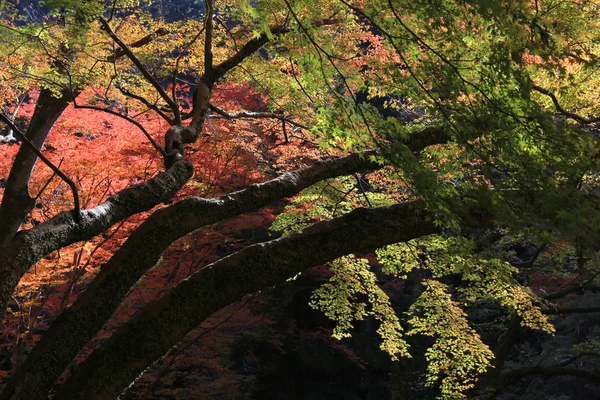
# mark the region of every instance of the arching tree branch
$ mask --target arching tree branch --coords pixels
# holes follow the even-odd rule
[[[369,161],[370,152],[362,155],[356,154],[335,160],[318,163],[308,168],[288,173],[268,182],[252,185],[246,189],[215,199],[190,198],[156,212],[131,234],[128,239],[105,265],[85,293],[68,309],[58,319],[31,352],[27,359],[11,378],[1,395],[0,399],[8,399],[13,393],[20,393],[22,399],[43,397],[73,358],[101,328],[121,302],[125,295],[144,273],[158,262],[162,254],[173,241],[199,228],[264,206],[283,197],[293,196],[301,190],[324,179],[352,173],[359,170],[378,168],[378,165]]]
[[[173,197],[188,180],[192,175],[192,165],[186,161],[180,161],[169,170],[160,174],[146,182],[127,188],[109,197],[107,201],[91,209],[81,211],[81,222],[76,223],[71,213],[63,212],[31,229],[19,232],[11,242],[0,255],[0,309],[5,310],[11,295],[22,276],[40,259],[51,252],[76,242],[86,240],[102,233],[119,221],[139,212],[146,211],[159,204]]]
[[[151,42],[156,38],[167,35],[169,32],[164,28],[158,28],[155,32],[148,35],[126,46],[129,48],[137,48],[142,47]],[[115,61],[125,55],[125,51],[121,48],[115,50],[114,55],[106,59],[106,61],[111,63]]]
[[[364,170],[379,168],[378,164],[371,162],[369,157],[377,153],[372,151],[359,154],[354,154],[334,160],[315,163],[310,167],[285,174],[280,177],[264,183],[252,185],[244,190],[229,194],[217,199],[190,198],[154,213],[134,232],[102,269],[85,293],[68,309],[58,319],[31,352],[26,360],[11,378],[2,393],[0,399],[8,399],[14,393],[22,393],[22,399],[44,396],[72,359],[91,339],[110,317],[129,290],[145,272],[157,263],[165,249],[175,240],[202,227],[264,206],[275,200],[295,195],[301,190],[323,180]],[[423,135],[413,135],[414,141],[406,144],[413,151],[421,150],[420,146],[438,143],[440,138],[449,139],[437,133],[438,129],[430,128],[423,131]],[[437,135],[429,135],[429,131],[435,131]]]
[[[245,44],[232,56],[219,64],[213,68],[213,75],[210,77],[215,80],[225,75],[229,71],[244,61],[245,59],[253,54],[270,41],[269,40],[268,36],[264,33],[259,36],[250,40]],[[288,26],[270,27],[271,34],[276,35],[292,32],[292,28]]]
[[[596,382],[600,381],[600,374],[583,369],[579,369],[567,367],[542,367],[539,366],[535,367],[523,368],[505,372],[502,377],[507,381],[511,381],[529,376],[570,376],[583,378],[592,380],[592,381]]]
[[[596,313],[600,312],[600,307],[554,307],[552,308],[548,308],[542,309],[542,313],[549,315],[560,315],[564,314],[583,313]]]
[[[12,166],[0,208],[0,250],[9,244],[20,227],[24,219],[34,206],[34,202],[29,193],[28,188],[32,172],[37,160],[37,155],[26,146],[22,146],[19,150]],[[50,131],[54,124],[68,106],[70,98],[79,96],[82,88],[77,88],[69,90],[62,90],[58,97],[49,89],[41,89],[36,105],[35,110],[27,129],[26,134],[27,138],[35,145],[37,149],[41,149]],[[140,47],[152,41],[156,36],[150,35],[132,44],[132,47]],[[114,57],[119,58],[125,54],[117,51]],[[168,32],[159,30],[156,32],[160,36]]]
[[[351,252],[368,250],[396,242],[408,240],[437,232],[438,228],[428,221],[422,202],[416,201],[388,207],[359,209],[341,217],[318,223],[297,233],[275,240],[248,247],[233,255],[224,258],[208,266],[184,281],[160,299],[150,304],[92,353],[90,357],[79,366],[65,385],[60,388],[54,399],[86,399],[92,396],[97,399],[115,399],[145,367],[162,355],[207,317],[226,305],[238,300],[245,295],[279,284],[310,267],[324,263]]]

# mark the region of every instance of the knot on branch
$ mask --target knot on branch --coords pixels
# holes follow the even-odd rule
[[[155,38],[156,37],[167,35],[169,32],[166,28],[162,27],[158,29],[151,35]]]
[[[193,94],[194,110],[208,110],[210,95],[211,97],[211,88],[212,84],[210,81],[206,82],[200,81],[196,87]]]
[[[193,133],[187,128],[180,125],[177,125],[170,128],[165,135],[165,168],[168,169],[178,160],[183,159],[185,138],[186,137]]]

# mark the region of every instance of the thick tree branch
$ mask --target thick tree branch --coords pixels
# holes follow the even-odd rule
[[[535,367],[523,368],[505,372],[502,377],[507,381],[511,381],[529,376],[570,376],[583,378],[598,382],[600,381],[600,374],[583,369],[579,369],[567,367],[544,367],[539,366]]]
[[[204,226],[262,207],[276,200],[295,195],[301,190],[323,180],[364,170],[379,168],[378,164],[369,161],[370,156],[377,153],[372,151],[361,154],[355,154],[329,161],[315,163],[311,167],[288,173],[268,182],[252,185],[246,189],[226,195],[218,199],[189,198],[164,209],[159,210],[149,217],[127,240],[102,269],[85,293],[68,309],[62,314],[34,348],[24,363],[6,385],[0,399],[12,398],[13,393],[20,393],[18,398],[25,399],[43,397],[73,358],[104,325],[130,289],[146,271],[156,264],[168,246],[177,239]],[[429,141],[414,135],[415,141],[406,144],[412,151],[419,151],[423,145],[437,144],[438,135],[427,135],[431,128],[423,131]]]
[[[248,247],[233,255],[223,258],[191,276],[158,300],[150,304],[92,353],[90,357],[79,366],[68,381],[58,391],[54,399],[86,399],[92,396],[96,399],[115,399],[145,367],[162,355],[211,314],[248,294],[279,284],[310,267],[325,263],[348,253],[367,250],[393,243],[412,239],[440,231],[428,221],[422,202],[415,201],[388,207],[359,209],[341,217],[318,223],[297,233],[275,240]]]
[[[22,146],[18,152],[11,169],[0,207],[0,250],[8,245],[20,227],[24,219],[31,211],[35,203],[29,192],[28,187],[32,172],[37,160],[37,155],[26,146]],[[41,89],[37,102],[35,110],[27,129],[26,136],[35,146],[38,150],[41,149],[48,135],[54,124],[67,107],[72,96],[77,97],[82,88],[72,89],[71,91],[63,90],[59,97],[55,97],[50,89]],[[155,39],[149,36],[131,44],[132,47],[140,47]],[[118,51],[115,55],[118,58],[125,54]],[[166,34],[166,31],[157,30],[158,35]]]
[[[212,84],[209,82],[200,81],[198,84],[194,93],[193,104],[193,108],[191,114],[192,120],[189,125],[189,129],[192,134],[188,139],[184,139],[184,143],[192,143],[198,138],[202,131],[209,108],[209,103],[212,93]]]
[[[146,211],[159,204],[173,197],[188,180],[192,175],[192,165],[186,161],[181,161],[165,172],[148,181],[132,187],[127,188],[109,197],[107,201],[93,208],[81,211],[81,221],[76,223],[71,212],[64,212],[41,224],[31,229],[19,232],[11,242],[0,255],[0,308],[5,311],[11,295],[22,276],[40,259],[51,252],[76,242],[86,240],[102,233],[119,221],[139,212]]]
[[[229,58],[213,68],[213,74],[209,77],[213,83],[218,79],[226,74],[230,70],[237,66],[267,43],[269,42],[269,37],[264,33],[259,36],[250,40],[239,49],[239,51]],[[270,27],[271,34],[276,35],[283,34],[292,31],[292,28],[288,26]]]
[[[442,127],[437,126],[433,127],[429,127],[417,132],[412,133],[405,143],[411,151],[419,151],[433,145],[442,144],[448,143],[451,139],[449,135],[447,130]]]
[[[104,18],[100,17],[99,21],[100,21],[103,30],[106,31],[111,38],[123,51],[139,70],[147,81],[152,85],[173,112],[175,116],[173,124],[177,124],[181,123],[180,111],[178,106],[165,91],[157,80],[154,78],[126,44],[114,33],[109,24]]]
[[[560,361],[557,365],[559,367],[563,367],[573,363],[583,358],[589,357],[594,358],[599,358],[600,360],[600,353],[588,351],[589,352],[582,352],[574,355],[566,359]]]
[[[205,66],[205,72],[200,82],[197,87],[192,112],[187,117],[192,117],[192,121],[189,126],[189,130],[193,133],[190,140],[194,141],[199,135],[207,115],[209,106],[208,104],[214,84],[230,70],[237,66],[267,43],[270,41],[269,36],[282,34],[292,31],[294,28],[287,26],[277,26],[270,29],[270,35],[264,34],[250,40],[245,44],[231,57],[216,66],[212,66],[212,51],[207,53],[205,46],[205,63],[210,62],[211,66]],[[335,20],[329,19],[325,19],[314,22],[314,26],[320,26],[332,23]],[[208,33],[209,26],[206,24],[206,43],[211,36]],[[209,23],[208,16],[206,23],[212,27],[212,18]],[[206,59],[208,54],[208,61]]]
[[[24,219],[33,208],[35,202],[29,192],[29,183],[33,169],[37,161],[37,155],[26,146],[21,146],[13,162],[0,207],[0,250],[8,245],[20,227]],[[41,149],[53,125],[67,107],[70,96],[64,91],[60,98],[55,98],[49,89],[42,89],[38,98],[35,110],[27,129],[26,136],[33,143],[37,149]]]
[[[559,299],[564,297],[570,294],[585,290],[586,289],[594,287],[593,283],[598,275],[599,274],[595,274],[584,282],[580,284],[573,284],[557,292],[546,295],[543,299],[550,301]]]
[[[227,72],[243,62],[245,59],[253,54],[270,41],[269,36],[265,32],[260,35],[250,40],[245,44],[232,56],[218,65],[213,70],[214,74],[206,78],[212,78],[211,82],[215,82],[218,79],[224,76]],[[278,26],[270,27],[269,30],[271,35],[275,36],[287,33],[293,31],[293,27],[286,25],[280,25]],[[322,27],[340,22],[337,18],[324,18],[312,22],[312,27]]]
[[[61,315],[30,353],[27,359],[7,384],[0,399],[9,399],[14,390],[23,399],[43,397],[73,358],[104,325],[132,286],[139,280],[144,273],[158,262],[162,254],[172,242],[185,235],[204,226],[259,208],[279,199],[295,195],[301,190],[324,179],[350,174],[357,171],[380,167],[369,161],[370,152],[363,155],[355,154],[335,160],[317,163],[308,168],[288,173],[268,182],[252,185],[246,189],[215,199],[190,198],[156,212],[135,230],[107,264],[102,269],[85,293],[68,309]]]
[[[158,28],[155,32],[148,35],[126,46],[129,48],[137,48],[142,47],[151,42],[156,38],[167,35],[170,32],[164,28]],[[106,59],[106,61],[112,63],[126,54],[122,48],[117,48],[114,55]]]
[[[542,309],[542,313],[549,315],[560,315],[564,314],[583,313],[596,313],[600,312],[600,307],[561,307],[563,308],[556,307],[551,308],[546,308]]]

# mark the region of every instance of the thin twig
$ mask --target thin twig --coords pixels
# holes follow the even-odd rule
[[[7,117],[4,114],[0,113],[0,119],[8,125],[24,144],[28,147],[51,169],[64,181],[68,184],[72,192],[74,200],[74,204],[73,215],[75,222],[79,223],[81,220],[81,214],[79,197],[77,189],[73,181],[68,177],[49,160],[48,160],[34,144],[30,142],[23,132]]]
[[[179,107],[177,105],[164,90],[160,84],[144,66],[138,58],[133,53],[129,47],[114,33],[109,24],[104,18],[100,17],[99,20],[102,26],[102,29],[107,32],[112,39],[117,44],[140,71],[144,77],[155,89],[172,110],[175,116],[173,123],[176,124],[181,124],[181,119]]]
[[[276,113],[260,112],[240,112],[232,113],[228,112],[212,103],[209,103],[209,107],[215,112],[225,119],[239,119],[243,118],[268,119],[277,119],[306,130],[310,131],[309,127],[303,124],[294,121],[290,119],[283,114]],[[214,118],[217,116],[208,116]]]
[[[261,294],[258,295],[250,298],[244,302],[234,311],[218,323],[208,328],[199,328],[204,330],[187,343],[182,345],[175,353],[169,361],[169,362],[162,367],[158,375],[154,381],[144,392],[141,397],[141,400],[146,399],[154,390],[159,382],[169,371],[177,359],[184,351],[192,346],[200,340],[203,337],[221,326],[232,319],[240,311],[251,302],[263,295]]]
[[[56,172],[53,172],[53,174],[51,176],[43,186],[35,197],[34,200],[34,201],[38,202],[37,201],[42,194],[49,185],[56,175]],[[60,161],[57,167],[58,168],[60,168],[64,160],[64,156]]]
[[[100,107],[85,105],[77,105],[75,99],[73,103],[74,108],[88,109],[105,112],[110,114],[121,118],[129,122],[139,128],[146,137],[157,151],[164,157],[166,156],[166,152],[151,136],[148,131],[144,128],[142,124],[135,120],[129,117],[119,113],[113,110],[107,109]]]
[[[555,94],[546,89],[534,84],[531,87],[535,90],[551,98],[552,101],[555,107],[558,112],[566,117],[574,120],[583,124],[590,124],[600,122],[600,117],[594,118],[586,118],[579,115],[575,113],[570,112],[564,109],[560,104]]]

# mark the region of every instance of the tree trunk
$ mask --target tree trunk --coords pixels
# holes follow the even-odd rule
[[[20,227],[23,221],[33,208],[35,204],[29,192],[29,183],[33,169],[37,161],[37,157],[34,152],[25,146],[21,146],[13,163],[7,182],[0,209],[0,249],[4,249],[12,239]],[[39,96],[34,113],[26,133],[27,138],[39,149],[41,149],[53,125],[68,106],[68,97],[65,93],[59,98],[54,97],[49,89],[42,89]]]

